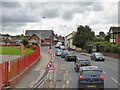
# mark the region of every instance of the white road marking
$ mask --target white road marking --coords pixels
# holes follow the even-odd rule
[[[67,81],[67,84],[69,84],[69,81]]]
[[[119,85],[120,87],[120,85],[117,80],[116,80],[112,77],[111,77],[113,81]]]
[[[103,72],[104,74],[108,74],[104,71]]]

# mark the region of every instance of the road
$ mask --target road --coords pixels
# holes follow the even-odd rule
[[[60,56],[57,56],[56,59],[56,61],[57,59],[59,64],[58,69],[58,77],[57,81],[56,88],[76,88],[77,90],[78,84],[78,79],[79,73],[76,73],[74,69],[74,62],[66,62],[63,57],[62,59]],[[116,88],[120,87],[120,83],[118,81],[118,64],[117,62],[113,62],[109,60],[107,60],[107,59],[111,59],[110,57],[106,57],[106,60],[105,62],[98,62],[90,60],[92,64],[93,65],[97,66],[101,69],[103,70],[104,84],[104,86],[106,89],[111,88]],[[86,58],[90,59],[90,56],[88,55],[82,55],[81,53],[73,51],[77,56],[78,57]],[[49,47],[45,48],[46,47],[42,48],[43,49],[41,50],[46,52],[47,51]],[[54,50],[55,50],[55,48],[51,48]],[[113,57],[112,59],[114,59]],[[116,58],[115,60],[117,60]]]

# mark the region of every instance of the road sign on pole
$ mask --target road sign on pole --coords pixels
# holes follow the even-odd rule
[[[48,61],[50,62],[46,65],[45,69],[48,70],[55,70],[55,68],[52,62],[53,61]]]

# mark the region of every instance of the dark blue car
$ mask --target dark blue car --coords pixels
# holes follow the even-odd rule
[[[65,58],[65,57],[69,51],[67,50],[65,50],[61,53],[61,57],[64,58]]]

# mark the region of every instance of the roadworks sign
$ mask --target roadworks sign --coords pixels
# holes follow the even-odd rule
[[[49,61],[45,68],[47,70],[55,70],[55,68],[52,62],[53,61]]]

